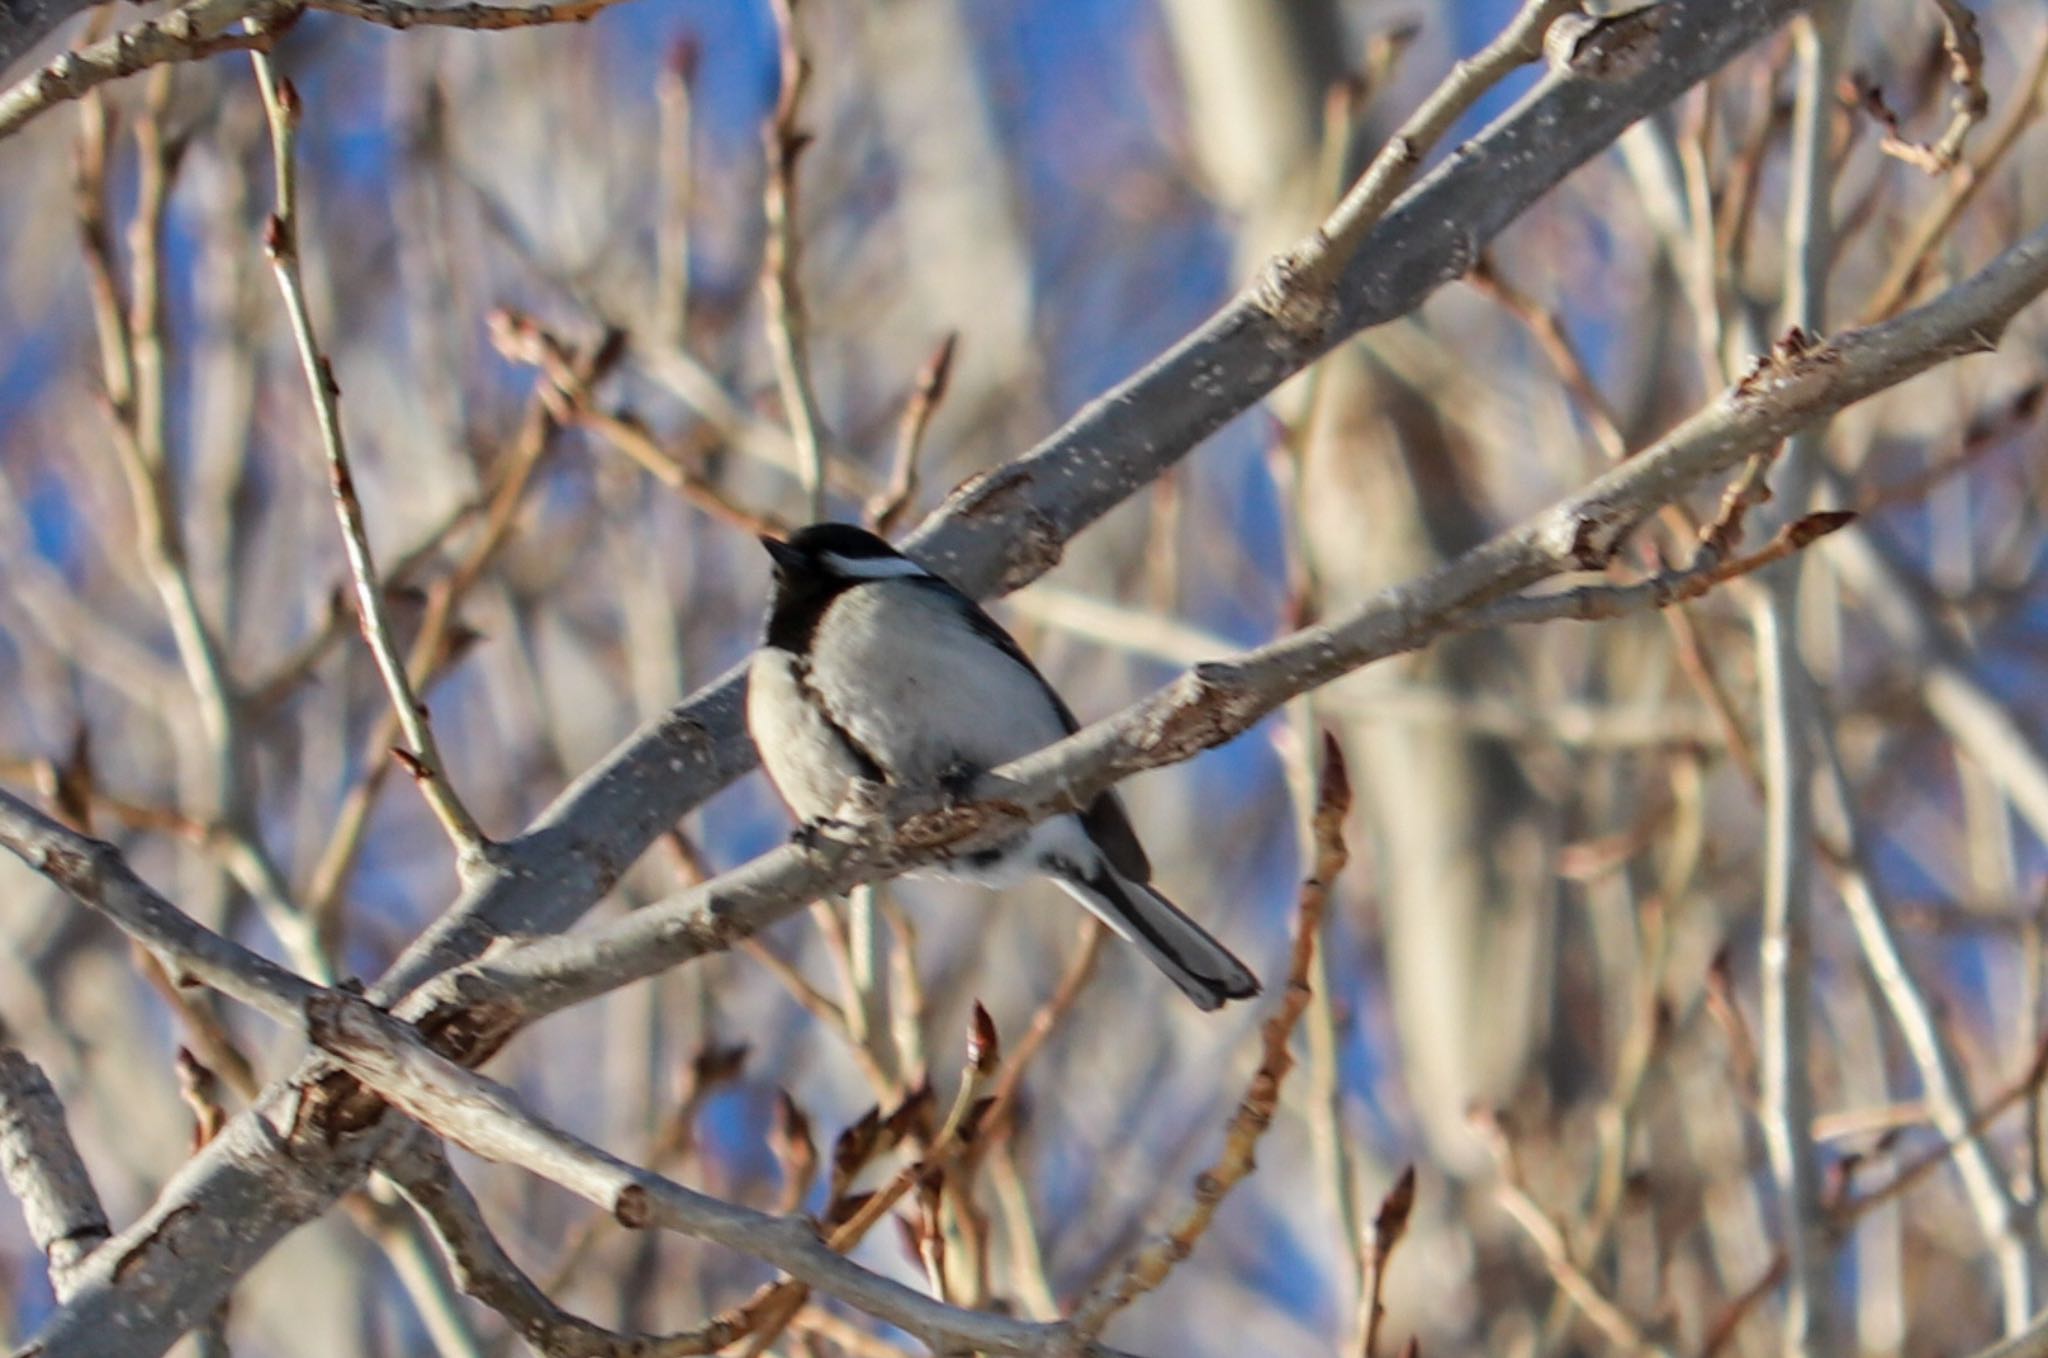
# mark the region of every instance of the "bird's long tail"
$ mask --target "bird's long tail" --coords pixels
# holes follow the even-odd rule
[[[1058,864],[1053,873],[1060,884],[1125,939],[1132,942],[1202,1010],[1215,1010],[1227,1001],[1256,995],[1261,987],[1255,975],[1221,943],[1150,886],[1123,878],[1099,860],[1086,874]]]

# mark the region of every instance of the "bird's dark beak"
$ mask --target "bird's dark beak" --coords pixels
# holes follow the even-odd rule
[[[759,540],[772,558],[778,573],[787,572],[793,573],[800,569],[803,559],[803,554],[783,541],[762,535]]]

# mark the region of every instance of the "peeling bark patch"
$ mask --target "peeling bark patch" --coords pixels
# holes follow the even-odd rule
[[[308,1086],[302,1099],[298,1122],[316,1131],[330,1149],[346,1138],[373,1126],[380,1121],[387,1107],[383,1099],[371,1092],[348,1072],[337,1070],[325,1073]]]
[[[422,1038],[431,1049],[457,1063],[472,1067],[480,1065],[499,1050],[518,1028],[518,1016],[510,1006],[491,1003],[436,1004],[416,1025]]]
[[[40,872],[74,897],[84,898],[94,892],[101,878],[97,866],[89,856],[60,846],[52,846],[44,849],[36,866]],[[95,841],[96,849],[103,847]]]
[[[1039,484],[1025,463],[1014,463],[966,479],[948,498],[940,513],[971,523],[1003,526],[1007,540],[993,592],[1001,593],[1019,588],[1055,567],[1063,557],[1066,534],[1031,499]],[[948,572],[958,582],[958,572]],[[933,563],[944,567],[945,560]]]
[[[1590,81],[1615,82],[1631,79],[1648,69],[1657,55],[1658,39],[1666,21],[1659,4],[1651,4],[1625,14],[1603,19],[1583,14],[1566,14],[1555,21],[1545,35],[1545,53],[1552,67]]]
[[[125,1284],[136,1270],[148,1263],[146,1256],[160,1245],[174,1255],[178,1253],[175,1237],[178,1228],[186,1219],[199,1215],[200,1209],[195,1205],[188,1203],[173,1209],[142,1239],[125,1251],[117,1261],[113,1270],[113,1280],[118,1284]]]
[[[1601,541],[1603,524],[1597,519],[1589,516],[1578,520],[1574,527],[1570,549],[1570,558],[1579,568],[1589,571],[1605,570],[1618,544],[1618,540],[1605,543]]]
[[[1245,683],[1236,666],[1204,662],[1179,683],[1172,702],[1143,733],[1140,743],[1149,754],[1161,753],[1176,761],[1236,738],[1264,714],[1268,707]]]
[[[644,1229],[651,1222],[652,1210],[647,1191],[638,1184],[627,1184],[619,1190],[614,1199],[612,1208],[615,1219],[622,1225],[630,1229]]]
[[[1015,525],[997,587],[998,592],[1009,592],[1033,581],[1056,567],[1063,558],[1065,539],[1057,524],[1034,506],[1024,506],[1021,522]]]

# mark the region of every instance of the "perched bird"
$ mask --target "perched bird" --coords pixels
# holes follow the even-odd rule
[[[872,534],[851,525],[818,523],[784,541],[761,539],[774,560],[775,589],[763,645],[751,663],[746,721],[768,776],[791,812],[809,827],[841,808],[856,778],[913,790],[966,789],[976,775],[1050,744],[1078,729],[1074,716],[1009,634],[966,594]],[[1151,867],[1117,796],[1107,790],[1083,812],[1049,818],[1003,844],[945,860],[935,871],[996,887],[1048,875],[1144,953],[1205,1011],[1258,992],[1258,980],[1233,954],[1148,884]]]

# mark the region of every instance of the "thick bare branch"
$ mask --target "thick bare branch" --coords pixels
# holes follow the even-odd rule
[[[21,1206],[35,1244],[47,1258],[52,1289],[60,1302],[71,1294],[77,1269],[111,1234],[108,1221],[88,1172],[70,1136],[62,1106],[42,1069],[12,1046],[0,1045],[0,1173]]]
[[[700,1194],[649,1171],[632,1166],[546,1123],[522,1108],[510,1091],[427,1050],[401,1024],[359,999],[335,994],[308,1006],[312,1039],[414,1118],[484,1158],[518,1164],[601,1206],[628,1228],[669,1230],[717,1243],[773,1264],[790,1275],[918,1335],[940,1352],[972,1350],[1008,1354],[1053,1354],[1069,1339],[1065,1326],[1034,1324],[948,1306],[862,1268],[832,1250],[806,1218],[771,1216]]]

